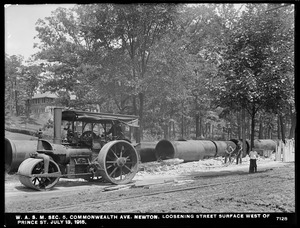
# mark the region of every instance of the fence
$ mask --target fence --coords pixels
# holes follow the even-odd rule
[[[281,140],[277,143],[276,150],[275,160],[277,161],[290,162],[295,160],[295,143],[294,139],[287,139],[285,144],[282,140],[281,142]]]

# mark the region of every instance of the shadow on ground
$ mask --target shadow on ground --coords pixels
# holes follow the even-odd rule
[[[49,190],[40,190],[43,191],[50,191],[57,190],[61,187],[69,187],[86,186],[101,186],[106,187],[115,186],[114,184],[100,181],[83,181],[79,180],[77,181],[65,179],[61,179],[55,186]],[[20,183],[20,185],[15,187],[17,190],[25,192],[40,192],[37,190],[31,189],[25,186]]]
[[[269,169],[268,169],[257,171],[257,173],[250,173],[247,171],[235,171],[237,170],[229,171],[219,171],[199,172],[193,172],[186,175],[183,175],[188,178],[199,179],[211,178],[227,176],[233,176],[250,175],[254,175],[271,171],[272,170],[274,170],[271,168]]]

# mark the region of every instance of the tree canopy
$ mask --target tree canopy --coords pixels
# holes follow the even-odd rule
[[[100,111],[139,115],[141,128],[136,137],[143,137],[143,133],[147,135],[170,137],[171,123],[173,123],[173,132],[181,132],[181,137],[217,137],[224,138],[225,133],[234,132],[238,137],[241,120],[239,114],[242,109],[248,111],[248,119],[252,121],[252,138],[255,134],[255,120],[258,114],[262,122],[262,115],[278,115],[285,118],[292,126],[295,112],[294,99],[294,7],[290,4],[95,4],[77,5],[71,9],[59,8],[52,12],[52,16],[37,20],[36,26],[38,43],[34,45],[41,50],[34,56],[31,65],[23,66],[21,57],[6,56],[6,69],[5,73],[6,87],[6,110],[20,114],[26,110],[25,103],[16,102],[18,97],[26,100],[38,90],[56,92],[62,96],[63,105],[78,108],[84,108],[89,105],[99,105]],[[76,101],[70,101],[70,94],[76,95]],[[43,63],[33,64],[38,61]],[[278,124],[274,122],[273,127]]]

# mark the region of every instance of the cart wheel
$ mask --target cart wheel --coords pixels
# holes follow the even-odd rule
[[[32,188],[38,190],[47,190],[52,188],[59,181],[59,177],[35,177],[31,175],[38,174],[43,174],[44,172],[44,164],[43,159],[29,158],[28,158],[21,163],[18,170],[19,178],[20,182],[27,187]],[[61,174],[61,173],[58,166],[54,161],[50,160],[49,165],[48,173],[51,174]]]
[[[104,145],[100,152],[98,156],[98,162],[102,168],[100,171],[101,176],[108,181],[115,184],[126,184],[130,182],[134,177],[138,170],[138,154],[134,148],[131,144],[124,140],[118,140],[116,141],[111,141]]]

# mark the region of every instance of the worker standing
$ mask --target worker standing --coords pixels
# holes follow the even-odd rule
[[[252,173],[257,172],[257,164],[256,162],[258,158],[258,153],[255,151],[250,151],[249,155],[250,159],[250,162],[249,173]]]
[[[231,162],[231,156],[234,151],[234,148],[233,150],[232,146],[229,145],[226,149],[225,152],[226,152],[225,157],[225,163],[227,163],[227,157],[229,161],[230,164]]]

